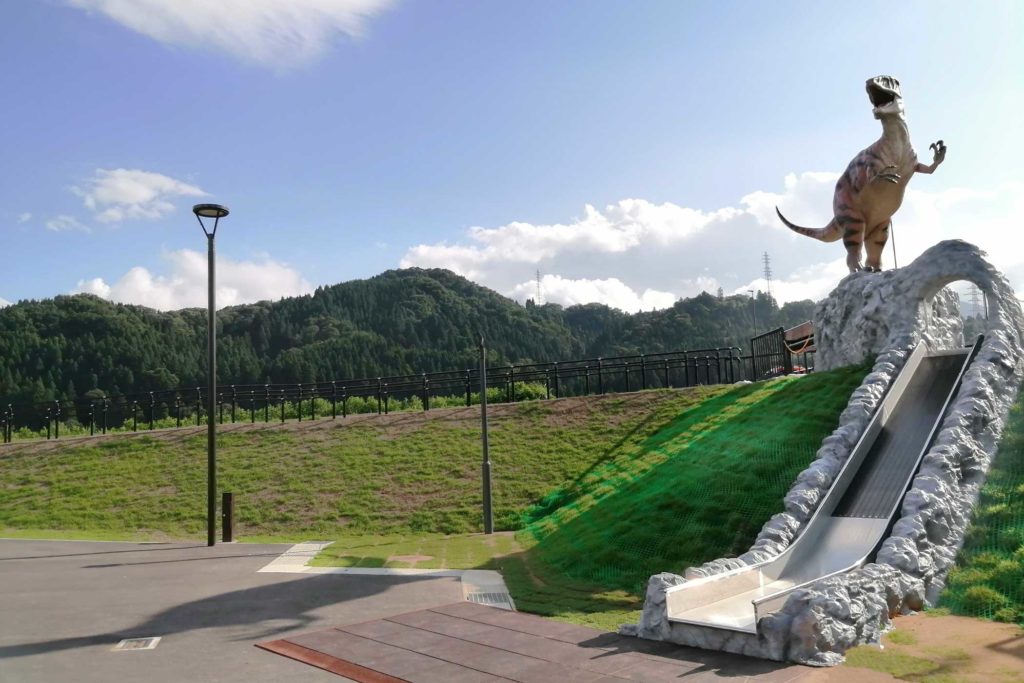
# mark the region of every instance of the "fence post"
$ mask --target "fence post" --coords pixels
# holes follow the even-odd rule
[[[47,407],[46,410],[46,427],[47,437],[46,435],[47,440],[51,439],[51,408]]]
[[[379,376],[377,379],[377,389],[376,396],[378,412],[378,415],[382,414],[382,386],[381,379]]]
[[[237,395],[235,384],[230,386],[231,392],[231,422],[233,425],[236,421]]]
[[[465,394],[466,407],[469,407],[471,404],[471,372],[468,368],[465,372]]]
[[[646,360],[644,354],[641,354],[640,357],[641,381],[641,388],[646,391],[647,388],[646,365]]]
[[[109,400],[105,397],[103,400],[103,406],[102,410],[103,416],[103,421],[102,432],[104,435],[107,433],[108,425],[108,418]]]
[[[310,414],[310,420],[316,420],[316,406],[315,401],[318,395],[318,387],[314,384],[312,391],[311,389],[310,401],[311,405]]]
[[[554,377],[554,394],[556,398],[560,397],[559,380],[559,372],[558,363],[557,361],[553,363]]]
[[[422,396],[423,410],[427,412],[430,408],[429,401],[429,382],[427,378],[426,373],[423,373],[422,380]]]
[[[331,381],[331,386],[332,413],[332,419],[336,419],[337,397],[337,390],[335,381]]]
[[[671,388],[671,381],[669,364],[669,360],[667,357],[664,362],[665,388]]]
[[[298,422],[302,422],[302,396],[303,398],[302,389],[302,384],[298,382],[297,386],[297,390],[298,394],[297,399],[297,408]]]
[[[590,368],[587,364],[584,368],[585,388],[584,395],[590,395]]]
[[[93,436],[95,432],[95,402],[90,402],[89,412],[89,416],[90,436]]]
[[[133,430],[133,432],[137,432],[137,417],[138,419],[137,410],[137,401],[133,399],[132,404]]]
[[[629,380],[629,362],[624,360],[624,371],[625,389],[626,393],[630,391]]]
[[[550,369],[545,369],[545,383],[546,399],[550,400],[551,396],[550,371]]]
[[[347,393],[346,388],[344,385],[342,388],[342,417],[345,418],[347,417]]]
[[[59,440],[59,430],[61,411],[61,406],[59,400],[54,402],[55,411],[54,426],[55,434],[55,438]]]
[[[282,424],[285,422],[285,390],[282,388],[280,391],[280,420]]]
[[[597,367],[598,389],[598,394],[604,394],[603,373],[603,363],[601,358],[597,358]]]
[[[255,393],[253,389],[250,389],[250,412],[251,424],[255,424]]]
[[[149,416],[149,429],[152,430],[154,429],[154,424],[155,400],[153,392],[149,392],[150,403],[149,408],[150,415]]]
[[[389,412],[389,395],[387,389],[388,385],[385,383],[383,386],[383,399],[384,413],[386,416]]]
[[[201,396],[200,387],[195,387],[196,395],[196,426],[199,426],[200,422],[201,400]]]

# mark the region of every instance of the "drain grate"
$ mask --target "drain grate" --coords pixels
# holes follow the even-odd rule
[[[514,604],[509,593],[505,592],[476,592],[465,595],[467,600],[474,603],[515,611]]]
[[[162,637],[149,637],[147,638],[137,638],[121,640],[116,646],[112,648],[112,651],[128,651],[151,650],[155,649]]]

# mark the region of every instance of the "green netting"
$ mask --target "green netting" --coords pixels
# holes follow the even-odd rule
[[[642,595],[648,576],[661,571],[679,571],[715,558],[745,552],[768,517],[783,509],[783,498],[799,472],[811,462],[823,438],[835,428],[838,416],[866,369],[851,369],[741,387],[696,405],[641,444],[591,469],[574,483],[553,492],[525,513],[523,539],[531,548],[531,557],[564,576],[598,586]]]
[[[955,568],[950,572],[940,604],[959,614],[1024,624],[1024,394],[1020,394],[1010,414],[999,448],[983,488]]]

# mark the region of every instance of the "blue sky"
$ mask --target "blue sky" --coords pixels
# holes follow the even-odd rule
[[[542,271],[542,298],[564,304],[598,300],[628,310],[659,308],[704,289],[731,292],[761,287],[761,253],[771,254],[778,299],[820,297],[845,274],[843,248],[791,234],[773,219],[776,202],[795,222],[821,227],[831,216],[831,185],[851,158],[880,134],[864,90],[864,79],[887,72],[901,79],[911,136],[922,161],[930,161],[928,144],[941,137],[950,146],[946,162],[933,176],[916,175],[894,226],[899,260],[904,263],[941,238],[963,238],[983,246],[1019,292],[1024,291],[1024,239],[1020,236],[1024,147],[1019,121],[1024,105],[1024,6],[1016,2],[862,2],[855,5],[813,2],[431,2],[363,0],[223,0],[213,3],[178,0],[47,0],[4,4],[0,10],[0,86],[7,95],[0,116],[0,303],[81,291],[165,309],[205,304],[205,243],[189,209],[195,201],[218,201],[232,208],[217,237],[221,305],[289,295],[402,266],[447,267],[519,300],[535,293],[535,272]]]

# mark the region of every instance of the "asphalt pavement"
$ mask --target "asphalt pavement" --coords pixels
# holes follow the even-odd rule
[[[256,642],[278,639],[336,625],[367,621],[461,601],[463,596],[459,578],[256,573],[291,546],[238,544],[207,545],[0,540],[0,683],[105,683],[146,680],[153,683],[273,681],[337,683],[346,679],[253,647]],[[161,637],[154,650],[113,651],[121,639]]]

